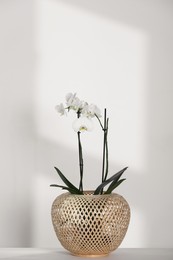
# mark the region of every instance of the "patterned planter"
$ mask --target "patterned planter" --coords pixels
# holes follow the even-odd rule
[[[93,191],[86,191],[84,195],[76,195],[68,193],[64,193],[56,198],[53,203],[51,212],[54,229],[57,236],[62,246],[74,255],[91,257],[94,256],[101,256],[106,255],[118,248],[122,241],[127,231],[130,219],[130,209],[128,204],[123,197],[115,193],[104,195],[93,195]]]

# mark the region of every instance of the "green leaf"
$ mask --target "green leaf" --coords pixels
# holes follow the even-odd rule
[[[121,176],[128,167],[123,168],[121,171],[118,172],[108,179],[100,184],[97,188],[94,193],[94,195],[98,195],[103,189],[106,185],[113,181],[116,182],[118,181]]]
[[[57,167],[54,167],[57,172],[62,180],[67,186],[69,188],[71,189],[69,190],[74,190],[76,194],[82,194],[78,188],[76,187],[69,181],[68,180]]]
[[[125,180],[127,179],[121,179],[121,180],[114,182],[115,181],[112,182],[107,190],[104,194],[109,194],[116,188]]]
[[[76,190],[74,190],[68,187],[60,185],[55,184],[51,184],[50,187],[56,187],[61,188],[65,190],[68,190],[70,193],[75,194],[83,194],[80,192],[81,193],[76,193]]]

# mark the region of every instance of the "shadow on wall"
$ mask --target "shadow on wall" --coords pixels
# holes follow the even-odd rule
[[[173,78],[172,70],[173,64],[173,53],[172,49],[173,43],[173,35],[172,31],[173,19],[173,5],[172,1],[154,0],[155,1],[131,0],[132,1],[124,0],[96,0],[92,1],[84,0],[56,0],[89,11],[96,15],[101,16],[107,19],[111,19],[146,32],[149,37],[148,84],[146,105],[147,115],[147,123],[146,128],[147,132],[146,141],[147,162],[145,166],[145,173],[140,174],[140,178],[136,177],[137,173],[132,178],[134,190],[129,192],[128,196],[138,210],[143,213],[146,224],[147,231],[144,246],[149,247],[172,247],[173,238],[170,229],[171,220],[173,217],[173,211],[171,199],[172,195],[172,189],[171,185],[173,178],[172,179],[173,130],[172,103],[173,90],[172,86]]]

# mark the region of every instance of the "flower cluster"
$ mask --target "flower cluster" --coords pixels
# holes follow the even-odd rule
[[[64,106],[62,102],[61,104],[55,107],[57,111],[58,112],[62,115],[64,115],[66,114],[66,110],[73,110],[77,113],[79,113],[83,116],[89,118],[93,118],[94,116],[101,117],[101,113],[99,108],[96,105],[92,104],[88,104],[88,103],[84,101],[79,99],[76,95],[77,94],[68,93],[66,96],[66,106]]]
[[[95,116],[99,118],[101,117],[101,113],[99,108],[96,105],[92,104],[88,104],[88,103],[84,101],[79,99],[76,95],[77,94],[68,93],[66,96],[66,106],[62,103],[56,106],[55,108],[59,114],[60,113],[62,115],[67,115],[67,111],[70,112],[68,111],[72,110],[76,112],[78,116],[76,120],[73,123],[73,128],[76,132],[80,131],[81,132],[86,131],[90,131],[93,129],[93,125],[91,119],[91,118],[95,117]]]
[[[93,128],[92,122],[92,118],[96,117],[100,125],[103,132],[103,147],[102,170],[102,181],[100,185],[96,189],[94,192],[94,195],[103,194],[108,194],[112,192],[119,184],[126,179],[120,179],[121,176],[127,168],[126,167],[117,173],[112,176],[107,180],[108,172],[108,143],[107,139],[108,133],[108,119],[106,113],[106,108],[104,111],[104,119],[103,124],[100,119],[101,118],[101,114],[100,110],[97,106],[93,104],[89,104],[85,101],[79,99],[76,95],[72,93],[68,93],[65,98],[66,100],[66,104],[61,103],[55,107],[57,111],[61,115],[67,115],[67,111],[68,112],[72,110],[76,113],[77,117],[72,125],[74,130],[77,132],[78,141],[79,155],[79,163],[80,175],[79,188],[75,187],[62,173],[56,166],[55,168],[60,177],[66,185],[65,186],[54,184],[50,186],[58,187],[67,190],[71,193],[76,194],[83,194],[83,170],[84,166],[83,159],[82,147],[80,134],[84,131],[91,131]],[[108,190],[104,191],[104,187],[109,184]]]

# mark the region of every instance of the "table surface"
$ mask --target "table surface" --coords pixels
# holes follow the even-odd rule
[[[70,254],[66,251],[62,249],[56,249],[34,248],[0,248],[0,259],[4,259],[5,260],[9,259],[20,260],[70,260],[91,259],[93,258],[77,257]],[[119,248],[117,250],[113,252],[109,255],[108,256],[95,258],[96,259],[114,260],[112,259],[120,260],[173,260],[173,249],[133,249],[131,248],[127,249]]]

